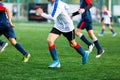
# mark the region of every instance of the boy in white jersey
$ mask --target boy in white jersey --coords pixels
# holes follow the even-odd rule
[[[112,21],[111,17],[112,18],[110,11],[108,11],[106,6],[104,6],[103,9],[102,13],[102,17],[101,21],[103,24],[101,32],[100,31],[99,36],[103,36],[104,34],[104,32],[107,26],[112,33],[114,38],[115,35],[116,37],[116,33],[113,29],[111,25]]]
[[[49,15],[43,12],[44,11],[40,8],[36,9],[37,14],[39,14],[45,18],[49,19],[54,20],[55,23],[54,26],[48,36],[47,41],[50,53],[53,60],[53,62],[47,67],[51,68],[55,68],[58,67],[56,68],[60,67],[60,62],[58,58],[56,49],[55,45],[54,41],[55,42],[58,37],[59,37],[62,33],[64,37],[66,37],[69,42],[70,45],[77,50],[77,51],[82,57],[82,64],[85,64],[87,62],[88,56],[89,55],[87,51],[84,51],[82,47],[75,41],[75,35],[73,23],[68,14],[67,11],[69,7],[68,5],[60,0],[47,0],[52,3],[53,3],[53,10],[51,14]]]

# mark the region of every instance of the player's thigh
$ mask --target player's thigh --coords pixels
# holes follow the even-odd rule
[[[62,34],[67,38],[67,39],[69,42],[75,39],[75,30],[65,33]]]
[[[49,34],[47,38],[47,42],[54,42],[61,34],[62,33],[58,30],[54,28],[53,27]]]
[[[8,38],[8,39],[12,45],[16,45],[16,43],[17,43],[15,38]]]
[[[72,36],[67,35],[69,36],[65,36],[69,42],[69,44],[71,47],[75,47],[77,43],[76,44],[75,37],[76,36],[70,35]]]
[[[6,38],[16,38],[15,32],[14,32],[13,28],[9,28],[11,29],[4,30],[3,33]]]
[[[53,42],[60,36],[57,34],[53,33],[49,33],[48,38],[47,36],[47,41]]]
[[[96,37],[93,30],[89,30],[87,31],[89,36],[92,40],[96,39]]]

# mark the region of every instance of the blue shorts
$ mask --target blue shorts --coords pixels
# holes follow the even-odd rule
[[[88,30],[92,30],[93,28],[92,27],[92,23],[90,22],[80,21],[78,25],[77,24],[77,28],[82,29],[82,30],[85,29],[88,31]]]
[[[109,27],[111,25],[109,24],[104,24],[104,26]]]
[[[3,23],[1,24],[0,25],[0,36],[3,35],[7,38],[16,38],[14,31],[14,30],[9,23]]]

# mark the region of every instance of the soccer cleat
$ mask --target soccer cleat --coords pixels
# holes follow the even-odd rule
[[[89,53],[91,53],[93,49],[94,45],[95,44],[90,44],[92,45],[88,46],[89,50],[88,48]]]
[[[117,34],[116,31],[113,35],[114,38]]]
[[[102,37],[104,35],[101,33],[97,35],[100,36]]]
[[[102,50],[98,51],[97,56],[96,54],[96,58],[100,58],[101,56],[104,52],[103,48]]]
[[[9,44],[5,42],[1,45],[0,50],[0,52],[3,52],[4,50],[8,45]]]
[[[23,62],[28,62],[29,59],[31,55],[28,53],[27,57],[26,55],[24,55],[23,60]]]
[[[59,60],[55,60],[47,67],[50,68],[60,68],[61,65],[60,64]]]
[[[88,59],[89,53],[89,51],[85,51],[84,56],[82,58],[82,64],[86,64]]]

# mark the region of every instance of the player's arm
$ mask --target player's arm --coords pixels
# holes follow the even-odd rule
[[[49,14],[44,13],[42,8],[40,8],[36,9],[36,11],[37,15],[41,15],[43,17],[47,19],[53,20],[53,17]]]
[[[75,16],[79,14],[81,14],[88,10],[92,7],[92,4],[88,5],[87,7],[83,8],[81,8],[77,11],[71,14],[73,15],[71,17]]]
[[[40,8],[39,7],[36,11],[38,15],[39,14],[43,17],[47,19],[54,20],[58,17],[57,16],[61,13],[61,11],[58,7],[56,10],[56,7],[54,7],[52,12],[53,13],[49,14],[44,13],[42,9]]]
[[[53,20],[51,19],[53,19],[52,16],[43,12],[43,9],[39,8],[36,10],[37,15],[39,15],[47,19]]]
[[[9,22],[12,27],[16,27],[15,26],[12,22],[12,18],[10,10],[6,8],[5,10],[7,15],[8,19]]]
[[[91,0],[86,0],[84,1],[88,4],[87,5],[85,8],[81,8],[77,11],[71,14],[73,15],[71,17],[75,16],[79,14],[81,14],[88,10],[92,7],[92,3]]]
[[[111,11],[108,11],[108,16],[109,14],[111,25],[112,23],[112,15]]]
[[[110,17],[110,20],[112,24],[112,17]]]
[[[87,5],[84,9],[85,9],[85,11],[89,10],[92,6],[92,1],[90,0],[85,0],[85,1]]]
[[[87,5],[85,8],[80,8],[79,11],[80,14],[84,13],[84,12],[89,10],[92,6],[92,1],[90,0],[85,0],[85,1]]]
[[[77,12],[72,13],[71,18],[79,14],[79,11],[75,11]]]
[[[101,22],[103,25],[104,21],[104,17],[101,18]]]

